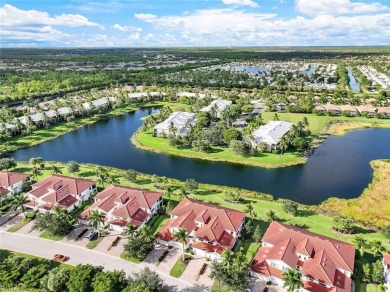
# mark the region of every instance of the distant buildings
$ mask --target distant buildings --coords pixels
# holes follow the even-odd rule
[[[163,136],[174,135],[172,134],[178,135],[185,136],[189,129],[190,125],[194,125],[197,119],[195,113],[191,113],[178,111],[172,113],[166,120],[158,124],[154,128],[154,136]],[[173,125],[174,129],[171,129]]]
[[[29,177],[29,175],[20,173],[12,172],[4,172],[0,171],[0,196],[4,195],[12,195],[18,193],[22,191],[23,181],[27,180]]]
[[[92,212],[96,210],[106,215],[105,220],[101,223],[105,226],[109,226],[111,230],[123,231],[123,228],[130,224],[137,226],[139,228],[146,224],[160,208],[162,204],[162,194],[157,192],[152,192],[148,190],[144,190],[118,186],[111,185],[98,194],[94,198],[94,203],[86,210],[79,215],[79,222],[83,223],[87,223],[88,219]]]
[[[41,212],[50,211],[56,206],[69,212],[73,210],[78,206],[89,199],[91,194],[96,191],[96,184],[94,181],[77,178],[68,177],[60,175],[53,175],[32,185],[32,190],[25,194],[27,201],[25,205],[28,208],[41,211]]]
[[[310,291],[317,292],[322,291],[331,292],[335,291],[340,292],[350,292],[352,283],[351,277],[353,272],[354,266],[355,249],[353,245],[317,234],[278,222],[272,222],[264,235],[262,239],[262,245],[255,256],[251,264],[252,275],[266,281],[270,281],[278,285],[283,285],[283,272],[292,269],[297,270],[301,275],[303,286],[300,291]]]
[[[241,233],[245,220],[245,213],[235,210],[221,207],[186,198],[174,208],[170,214],[170,219],[166,225],[158,232],[156,241],[162,244],[182,248],[182,244],[175,241],[174,235],[180,228],[184,228],[190,237],[187,243],[187,247],[191,246],[195,254],[214,260],[218,260],[223,250],[231,250],[232,249]]]
[[[214,108],[215,109],[217,118],[218,117],[221,117],[221,113],[226,109],[232,105],[232,101],[224,100],[218,99],[220,100],[215,100],[211,102],[208,106],[205,107],[200,110],[202,112],[212,112]]]
[[[257,130],[253,131],[252,136],[253,140],[251,142],[253,147],[258,147],[260,143],[266,143],[270,150],[274,149],[276,150],[279,143],[281,139],[291,128],[293,124],[285,121],[271,121],[264,125],[260,126]]]

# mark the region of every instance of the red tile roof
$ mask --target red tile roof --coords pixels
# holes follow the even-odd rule
[[[7,195],[10,191],[0,186],[0,195]]]
[[[75,196],[82,193],[84,191],[95,185],[94,181],[77,178],[68,177],[60,175],[53,175],[36,183],[32,185],[33,191],[30,191],[30,193],[37,197],[40,197],[45,194],[52,191],[56,191],[61,188],[68,187],[69,193]]]
[[[203,212],[204,210],[208,211],[210,217],[219,217],[225,229],[234,231],[238,231],[239,228],[246,215],[245,212],[243,212],[210,204],[205,203],[187,198],[185,198],[172,210],[171,214],[176,216],[180,216],[193,210],[198,214]]]
[[[350,291],[351,279],[339,271],[338,268],[351,272],[353,271],[355,250],[352,245],[291,226],[278,222],[272,222],[263,237],[262,241],[268,245],[260,248],[251,264],[251,268],[254,272],[269,276],[273,276],[282,279],[281,273],[284,271],[273,268],[268,265],[267,260],[281,260],[294,269],[298,265],[302,267],[301,273],[306,276],[337,287],[337,288],[325,290],[322,285],[320,290],[313,289],[308,291]],[[311,256],[304,261],[298,258],[297,253]],[[308,281],[307,285],[311,285]]]
[[[153,192],[148,190],[144,190],[133,188],[125,187],[111,185],[95,196],[96,199],[100,199],[111,195],[116,194],[116,199],[113,201],[123,204],[132,198],[135,198],[141,208],[150,209],[154,205],[156,201],[162,197],[162,194],[158,192]]]
[[[89,208],[80,214],[79,219],[85,220],[88,218],[92,210],[98,209],[106,214],[110,212],[112,215],[120,220],[133,223],[136,225],[141,225],[146,220],[149,215],[150,214],[144,210],[150,210],[153,205],[162,197],[161,193],[137,189],[118,186],[110,185],[105,189],[94,197],[95,201]]]
[[[224,249],[231,249],[237,239],[229,232],[237,232],[239,229],[245,217],[245,213],[238,211],[209,204],[186,198],[180,202],[177,207],[172,210],[171,214],[172,218],[168,222],[156,235],[159,239],[166,241],[174,240],[174,236],[172,233],[171,228],[183,228],[189,233],[195,231],[196,238],[202,240],[193,244],[193,247],[197,247],[206,250],[212,250],[221,254]],[[210,244],[206,242],[200,242],[203,240],[210,242],[217,243],[216,245]],[[196,222],[199,222],[203,224],[202,226],[197,226]]]
[[[29,175],[20,173],[12,172],[4,172],[0,171],[0,187],[8,188],[9,187],[20,181],[24,180],[29,177]]]
[[[68,208],[74,205],[77,201],[77,199],[71,195],[65,196],[62,200],[58,201],[58,207],[63,208]]]
[[[384,253],[383,255],[384,261],[388,268],[389,270],[390,268],[390,254],[388,254]]]
[[[325,249],[327,253],[337,266],[352,273],[354,266],[355,249],[353,245],[311,232],[292,226],[274,221],[270,225],[263,237],[262,241],[272,244],[275,244],[287,238],[291,238],[293,243],[297,246],[300,241],[308,238],[313,246],[315,251]]]

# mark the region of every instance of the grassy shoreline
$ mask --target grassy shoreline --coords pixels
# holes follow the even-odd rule
[[[174,147],[169,145],[169,141],[170,140],[158,137],[152,137],[151,133],[142,132],[139,130],[135,132],[131,138],[131,142],[138,148],[157,153],[163,153],[175,156],[209,161],[233,163],[251,166],[267,168],[275,168],[293,166],[304,164],[306,163],[307,158],[303,157],[299,154],[291,152],[284,153],[283,155],[275,154],[261,154],[262,157],[271,156],[277,156],[280,160],[284,160],[284,162],[275,162],[275,159],[268,163],[256,161],[256,159],[261,159],[261,157],[244,157],[231,153],[230,149],[226,148],[218,147],[218,153],[203,153],[190,150],[177,149]],[[156,147],[156,143],[150,144],[153,140],[159,142],[159,147]],[[232,158],[228,158],[229,155]]]
[[[79,117],[69,123],[65,121],[60,122],[52,125],[48,128],[40,128],[29,135],[23,136],[19,135],[15,136],[9,141],[3,145],[0,146],[0,156],[10,152],[40,144],[54,139],[60,136],[84,126],[93,124],[103,119],[121,115],[135,111],[144,108],[167,105],[171,107],[176,107],[178,104],[160,101],[153,101],[144,103],[141,102],[128,105],[115,109],[111,109],[105,113],[86,117]]]
[[[244,205],[251,202],[257,215],[254,221],[254,226],[259,225],[264,232],[269,223],[264,221],[264,219],[269,210],[273,210],[276,214],[280,221],[329,237],[348,242],[352,242],[354,235],[342,234],[336,232],[332,230],[332,218],[331,214],[321,214],[317,205],[307,206],[300,203],[298,216],[293,216],[284,212],[281,200],[274,200],[272,196],[253,191],[224,186],[220,186],[207,184],[199,184],[199,189],[192,192],[188,197],[198,200],[242,211],[247,207]],[[104,167],[108,172],[119,180],[119,185],[151,190],[152,191],[161,191],[161,184],[154,182],[152,175],[140,173],[136,182],[129,182],[123,176],[124,170],[111,167]],[[361,235],[368,240],[381,240],[389,249],[390,245],[381,233],[358,226],[357,231]],[[179,189],[183,186],[183,182],[176,179],[168,179],[165,186],[170,186],[173,190],[171,197],[171,201],[176,205],[180,200]],[[97,180],[94,171],[96,165],[90,164],[81,164],[80,172],[75,176],[87,179]],[[55,165],[59,167],[64,175],[74,176],[67,171],[66,164],[57,162],[46,162],[46,167],[39,179],[49,176],[51,172],[51,166]],[[225,196],[227,192],[239,193],[245,202],[242,203],[231,203],[225,200]],[[27,173],[31,172],[32,167],[26,163],[19,163],[14,171]],[[248,251],[257,248],[253,240],[247,240],[244,245]],[[103,187],[99,186],[100,190]],[[161,226],[160,221],[158,226]],[[160,187],[155,186],[160,185]]]
[[[210,161],[214,161],[231,163],[266,168],[277,168],[293,166],[305,164],[308,158],[301,154],[293,151],[288,151],[282,154],[270,153],[264,153],[254,157],[244,157],[234,154],[226,147],[215,147],[215,153],[207,153],[197,152],[191,149],[178,149],[168,144],[170,140],[159,137],[153,137],[151,131],[143,132],[139,130],[135,132],[131,138],[131,142],[137,147],[141,149],[158,153],[163,153],[175,156]],[[314,114],[301,114],[279,113],[280,119],[292,122],[296,122],[300,120],[304,117],[308,117],[310,124],[309,128],[312,132],[313,136],[310,146],[312,149],[320,146],[323,141],[330,135],[342,135],[351,130],[370,128],[390,128],[390,120],[382,120],[373,118],[357,117],[342,117],[318,116]],[[263,113],[265,121],[271,120],[273,116],[271,112]]]
[[[389,180],[390,174],[390,159],[386,160],[373,160],[370,164],[374,171],[373,180],[358,198],[351,199],[331,198],[322,203],[319,208],[330,215],[333,212],[337,212],[356,221],[377,226],[383,226],[390,222],[390,184]]]

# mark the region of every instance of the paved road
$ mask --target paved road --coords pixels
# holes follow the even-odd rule
[[[138,265],[103,253],[72,245],[61,242],[48,240],[25,235],[0,231],[0,248],[29,254],[50,259],[54,254],[58,253],[70,256],[68,263],[72,265],[83,264],[91,264],[97,266],[101,265],[108,270],[123,270],[129,275],[140,270],[144,265],[142,264]],[[204,289],[168,275],[157,271],[161,277],[170,288],[170,291],[184,291],[191,292],[204,291]]]

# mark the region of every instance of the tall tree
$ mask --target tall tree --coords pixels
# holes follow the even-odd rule
[[[102,224],[104,221],[106,215],[98,210],[93,210],[89,217],[88,218],[88,224],[94,228],[94,229],[98,229]]]
[[[183,262],[185,259],[185,244],[186,244],[189,237],[189,235],[185,229],[184,228],[180,228],[177,232],[174,233],[174,236],[175,240],[181,243],[182,243],[182,256]]]
[[[290,269],[282,273],[284,282],[283,287],[287,288],[287,291],[289,292],[293,292],[297,290],[301,287],[302,283],[301,282],[301,277],[302,275],[295,270],[294,269]]]

